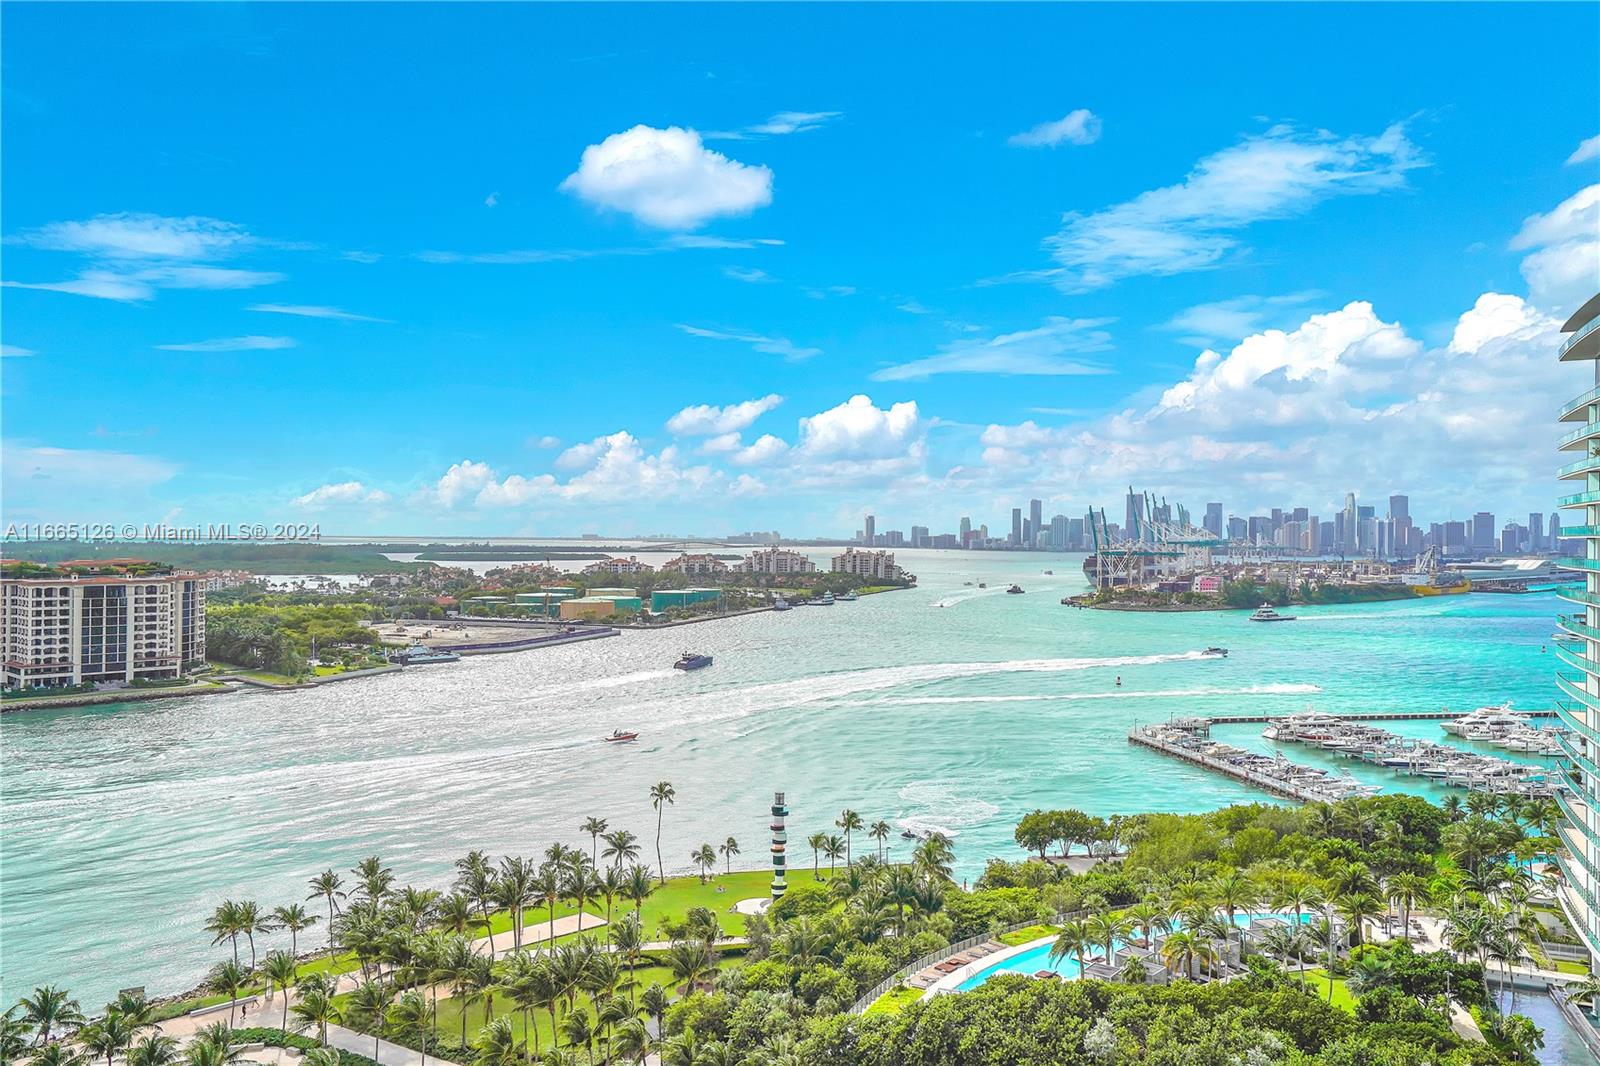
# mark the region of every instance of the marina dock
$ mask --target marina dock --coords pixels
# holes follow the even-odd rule
[[[1267,792],[1304,803],[1335,802],[1347,795],[1344,791],[1332,792],[1268,772],[1264,772],[1208,755],[1144,728],[1136,728],[1129,733],[1129,741],[1204,767]]]
[[[1355,721],[1445,720],[1455,719],[1462,716],[1463,712],[1445,709],[1437,711],[1368,712],[1338,713],[1333,716],[1344,720]],[[1262,714],[1258,715],[1231,715],[1209,717],[1212,725],[1244,724],[1266,724],[1286,716]],[[1528,710],[1517,712],[1532,718],[1555,718],[1554,710]]]

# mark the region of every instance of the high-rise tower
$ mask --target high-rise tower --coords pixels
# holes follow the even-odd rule
[[[1591,955],[1592,964],[1600,969],[1600,297],[1597,293],[1562,326],[1568,335],[1557,352],[1561,362],[1582,361],[1592,362],[1593,388],[1562,405],[1560,421],[1580,424],[1560,438],[1559,448],[1583,456],[1559,468],[1559,478],[1578,482],[1579,491],[1559,498],[1559,506],[1579,511],[1578,523],[1560,530],[1582,546],[1582,555],[1561,559],[1558,564],[1582,576],[1583,589],[1564,589],[1558,593],[1577,610],[1557,618],[1564,637],[1557,643],[1557,714],[1572,732],[1558,741],[1563,751],[1562,773],[1569,792],[1556,794],[1566,819],[1559,832],[1563,845],[1556,858],[1567,883],[1556,894]]]

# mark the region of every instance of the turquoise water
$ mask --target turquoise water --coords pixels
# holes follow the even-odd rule
[[[379,852],[405,882],[444,885],[453,860],[470,849],[537,855],[553,840],[588,846],[577,826],[592,814],[634,831],[652,852],[655,819],[646,789],[664,778],[677,787],[661,844],[668,868],[691,869],[690,850],[735,835],[747,866],[761,864],[771,791],[787,792],[794,841],[831,826],[840,809],[955,834],[958,878],[974,878],[988,855],[1023,856],[1010,837],[1017,816],[1037,807],[1075,805],[1097,813],[1202,810],[1263,795],[1125,741],[1131,725],[1176,714],[1460,708],[1512,700],[1523,709],[1550,705],[1554,657],[1540,652],[1558,612],[1554,596],[1466,596],[1298,611],[1299,622],[1262,627],[1235,613],[1148,615],[1073,610],[1057,601],[1083,587],[1079,556],[903,551],[899,559],[921,577],[920,587],[825,608],[804,608],[524,653],[485,657],[311,689],[0,716],[0,1002],[47,981],[67,984],[91,1006],[131,983],[158,993],[188,988],[222,955],[200,928],[221,898],[255,898],[266,908],[305,899],[307,878],[328,866],[342,871]],[[1438,796],[1439,787],[1339,759],[1363,780]],[[715,655],[715,667],[686,674],[670,667],[685,646]],[[619,748],[598,739],[620,725],[643,733],[640,743]],[[1226,660],[1197,655],[1212,643],[1232,649]],[[1435,723],[1414,723],[1422,735],[1441,735]],[[1028,593],[1003,594],[1013,580]]]
[[[1076,979],[1081,973],[1075,954],[1050,961],[1052,943],[1046,943],[998,961],[974,974],[959,985],[960,991],[969,991],[978,987],[997,974],[1013,974],[1032,975],[1043,970],[1055,972],[1064,979]],[[1238,912],[1234,915],[1233,924],[1241,928],[1247,928],[1253,919],[1271,918],[1286,922],[1294,920],[1292,915]],[[1084,954],[1086,960],[1091,963],[1104,958],[1103,946],[1095,945],[1086,948]],[[1116,938],[1113,942],[1113,955],[1130,942]],[[1302,924],[1311,922],[1313,915],[1304,912],[1300,918]],[[1173,929],[1182,929],[1182,922],[1173,922]]]

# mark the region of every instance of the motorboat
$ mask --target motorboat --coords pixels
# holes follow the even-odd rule
[[[1528,716],[1511,711],[1511,703],[1507,703],[1497,707],[1481,707],[1459,718],[1443,721],[1440,727],[1450,734],[1467,737],[1475,733],[1491,733],[1497,731],[1505,731],[1528,725]]]
[[[853,602],[859,599],[858,594],[852,590],[847,590],[837,597],[838,601],[843,602]]]
[[[712,665],[712,656],[685,651],[677,661],[673,664],[675,669],[688,671],[701,669]]]
[[[630,742],[638,739],[639,733],[632,731],[624,731],[619,729],[602,739],[607,742]]]
[[[825,592],[819,597],[814,597],[806,601],[806,604],[812,606],[830,606],[835,603],[835,599],[831,592]]]
[[[977,588],[986,588],[988,587],[986,582],[979,582]]]
[[[441,649],[430,648],[425,645],[418,643],[389,655],[390,661],[408,666],[460,661],[461,657],[459,653]]]
[[[1043,571],[1043,574],[1053,576],[1053,570],[1047,569]]]
[[[1205,656],[1216,657],[1226,657],[1229,651],[1225,648],[1212,646],[1204,649],[1201,654]]]
[[[900,835],[903,839],[912,840],[920,839],[917,833],[909,829],[904,829]]]
[[[1013,583],[1005,591],[1009,594],[1023,594],[1024,592],[1020,585]]]
[[[1295,616],[1280,615],[1270,604],[1263,604],[1248,618],[1252,622],[1274,622],[1295,620]]]
[[[792,605],[781,596],[772,603],[772,609],[776,611],[787,611],[792,609]]]

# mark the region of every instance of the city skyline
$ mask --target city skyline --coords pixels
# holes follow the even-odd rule
[[[1110,500],[1130,481],[1170,498],[1239,500],[1241,513],[1358,484],[1409,485],[1420,511],[1468,497],[1526,513],[1555,495],[1545,397],[1562,387],[1547,357],[1560,323],[1600,282],[1600,136],[1590,114],[1520,108],[1475,73],[1489,63],[1541,99],[1577,99],[1598,49],[1584,8],[1463,9],[1444,26],[1427,9],[1377,8],[1358,24],[1317,8],[1172,10],[1154,30],[1129,9],[932,10],[923,45],[893,45],[889,10],[844,10],[797,29],[775,11],[712,9],[692,32],[665,10],[642,9],[607,50],[584,45],[581,11],[502,5],[470,29],[428,8],[117,8],[84,25],[58,6],[24,5],[7,10],[5,136],[11,157],[40,161],[9,174],[3,285],[6,515],[13,521],[316,521],[326,534],[552,535],[588,530],[777,528],[847,538],[866,509],[1009,515],[1009,499]],[[1091,50],[1063,75],[1052,42],[1066,34],[1121,40],[1138,30],[1146,47],[1205,48],[1219,72],[1203,94],[1179,94],[1133,77],[1118,50]],[[928,47],[970,66],[960,84],[929,75]],[[1351,61],[1378,74],[1334,95],[1312,86],[1345,78]],[[1263,47],[1286,37],[1323,41],[1313,57]],[[1553,65],[1540,41],[1569,41],[1572,61]],[[86,91],[89,63],[116,97]],[[474,62],[435,66],[436,47]]]

